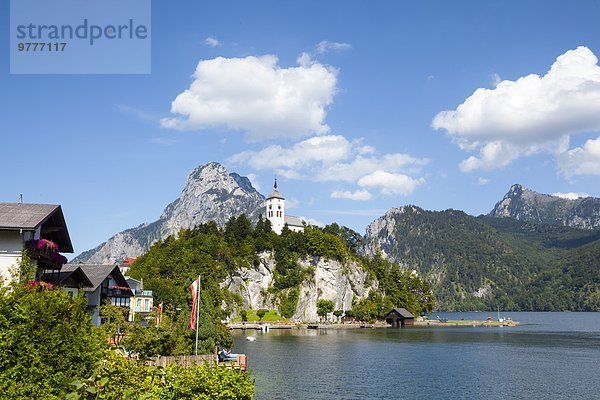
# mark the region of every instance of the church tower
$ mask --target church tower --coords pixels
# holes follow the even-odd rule
[[[270,193],[266,199],[266,215],[271,224],[273,231],[277,233],[277,234],[281,234],[283,228],[285,224],[285,199],[277,189],[277,180],[275,177],[274,187],[273,191]]]

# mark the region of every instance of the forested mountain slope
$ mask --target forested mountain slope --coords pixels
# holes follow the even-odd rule
[[[427,211],[412,205],[391,210],[368,226],[365,239],[364,252],[368,255],[380,254],[408,269],[416,269],[423,274],[432,286],[440,309],[453,310],[467,310],[499,307],[514,310],[600,310],[600,232],[596,230],[581,230],[567,227],[524,222],[509,218],[473,217],[461,211],[449,210],[439,212]]]

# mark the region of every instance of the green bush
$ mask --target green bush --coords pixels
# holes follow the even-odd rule
[[[49,285],[37,282],[26,284],[14,284],[10,290],[0,287],[0,393],[5,398],[42,398],[47,399],[62,398],[70,388],[69,384],[75,378],[89,376],[102,356],[102,349],[106,343],[104,337],[92,323],[87,310],[86,300],[83,294],[75,298],[59,289],[54,289]]]
[[[73,391],[65,399],[70,400],[89,400],[94,399],[117,400],[144,399],[148,400],[187,399],[213,399],[246,400],[252,399],[254,392],[254,383],[248,372],[220,367],[213,364],[206,363],[200,366],[183,367],[173,363],[165,368],[151,366],[139,361],[127,359],[114,354],[107,354],[106,358],[89,379],[77,380],[72,383]]]

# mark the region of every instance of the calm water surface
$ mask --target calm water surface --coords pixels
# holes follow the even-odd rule
[[[235,352],[247,353],[256,383],[257,399],[508,399],[600,399],[600,313],[502,313],[521,323],[520,327],[470,327],[332,330],[272,330],[267,334],[251,331],[235,333],[236,345]],[[494,313],[440,313],[435,315],[452,319],[481,320],[488,316],[497,317]],[[245,342],[245,335],[257,336],[257,342]]]

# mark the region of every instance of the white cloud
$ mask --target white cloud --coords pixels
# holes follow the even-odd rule
[[[508,165],[517,157],[518,151],[513,145],[500,141],[495,141],[486,144],[480,148],[480,157],[471,156],[464,160],[459,165],[462,172],[469,172],[478,169],[490,170]]]
[[[253,187],[259,192],[261,191],[261,187],[258,181],[258,175],[253,173],[250,173],[245,176],[250,180],[250,181]]]
[[[502,79],[498,73],[492,73],[490,76],[492,85],[495,87],[497,87],[502,81]]]
[[[327,224],[319,220],[312,218],[307,218],[303,216],[300,216],[296,218],[298,218],[305,222],[309,225],[314,225],[319,227],[323,227]]]
[[[490,179],[485,178],[483,177],[479,177],[478,180],[478,184],[483,186],[484,185],[485,185],[489,183],[490,183]]]
[[[214,48],[215,47],[223,46],[221,45],[224,44],[217,39],[211,36],[210,36],[205,39],[204,43],[209,46]]]
[[[250,140],[256,140],[283,137],[297,139],[313,134],[326,134],[330,129],[325,123],[326,107],[332,103],[336,91],[337,77],[337,70],[314,61],[307,57],[300,59],[297,67],[283,68],[279,66],[277,56],[267,55],[259,57],[229,58],[219,57],[214,59],[200,61],[193,76],[193,81],[189,88],[177,96],[171,105],[171,112],[177,116],[161,119],[162,127],[183,130],[200,130],[215,128],[246,131]]]
[[[316,50],[317,54],[324,54],[330,52],[341,52],[349,50],[352,48],[352,44],[341,42],[336,42],[322,41],[316,45]]]
[[[558,168],[560,174],[568,178],[578,175],[600,175],[600,136],[596,139],[587,140],[583,146],[572,149],[563,153],[558,156]]]
[[[569,192],[565,193],[557,192],[558,193],[553,193],[552,196],[554,196],[566,199],[572,200],[576,200],[576,199],[589,197],[590,196],[586,193],[581,193]]]
[[[269,168],[300,169],[318,162],[325,164],[329,164],[348,157],[351,151],[352,144],[344,137],[340,135],[327,135],[325,136],[316,136],[294,144],[290,147],[286,148],[279,145],[271,145],[259,151],[246,151],[236,154],[229,158],[230,163],[247,164],[256,169],[265,169]]]
[[[371,156],[356,155],[353,159],[342,162],[335,163],[320,170],[316,178],[321,181],[338,181],[355,182],[357,178],[374,172],[378,170],[383,170],[395,172],[400,171],[415,173],[419,172],[422,166],[426,165],[430,160],[424,159],[416,158],[407,154],[397,153],[391,153],[380,156],[375,155]]]
[[[372,199],[372,196],[370,192],[366,190],[357,190],[353,192],[349,191],[333,191],[330,196],[331,198],[338,199],[346,199],[358,201],[367,201]]]
[[[378,154],[376,148],[363,144],[363,139],[359,139],[350,141],[341,135],[326,135],[313,137],[296,143],[290,146],[272,145],[257,151],[245,151],[232,155],[227,161],[233,164],[248,165],[257,170],[274,170],[277,175],[288,179],[307,180],[326,182],[338,182],[357,183],[360,179],[377,171],[406,176],[419,174],[421,170],[430,160],[422,158],[417,158],[408,154],[398,153]],[[353,197],[358,200],[366,200],[368,191],[364,190],[353,191],[339,191],[331,198],[348,198]],[[389,192],[397,192],[397,179],[390,181],[391,188]],[[415,178],[414,182],[423,182]],[[384,193],[383,186],[378,186]]]
[[[600,131],[600,69],[597,57],[586,47],[579,47],[560,56],[545,75],[530,74],[515,81],[503,80],[492,89],[479,88],[455,110],[439,112],[432,121],[433,129],[444,129],[460,148],[467,151],[479,150],[479,155],[469,157],[461,163],[460,168],[465,172],[477,169],[491,169],[503,167],[520,157],[540,152],[563,153],[568,149],[569,137],[574,134]]]
[[[415,179],[403,174],[396,174],[379,170],[365,176],[358,180],[358,185],[364,187],[370,187],[379,188],[383,195],[389,196],[394,195],[404,195],[402,196],[410,195],[416,188],[418,186],[424,183],[423,178]]]

